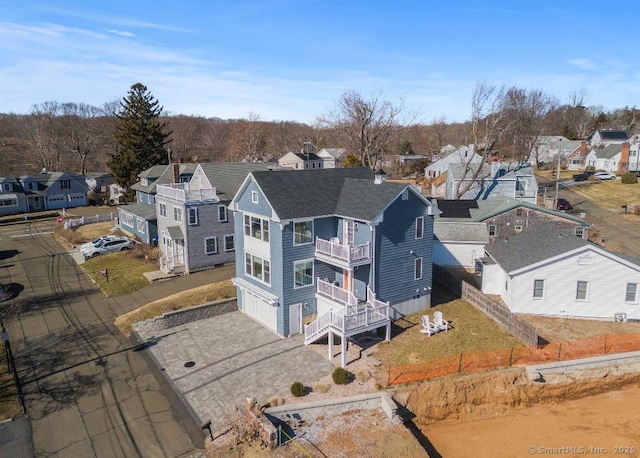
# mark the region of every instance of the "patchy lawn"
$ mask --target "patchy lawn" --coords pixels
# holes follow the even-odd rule
[[[624,184],[619,180],[613,180],[609,181],[595,182],[586,185],[574,186],[570,190],[587,199],[602,208],[605,208],[620,212],[622,204],[628,204],[630,212],[633,212],[633,207],[640,204],[640,183],[632,184]]]
[[[113,297],[128,294],[146,286],[150,283],[143,274],[157,269],[155,261],[147,261],[136,252],[141,248],[137,246],[132,250],[113,253],[99,256],[89,259],[81,266],[85,271],[95,282],[98,287],[108,296]],[[102,270],[108,270],[108,277],[101,274]]]
[[[156,317],[168,312],[211,302],[222,299],[236,297],[236,289],[229,279],[218,283],[210,284],[172,295],[162,299],[150,303],[137,309],[116,318],[115,323],[118,328],[127,336],[131,334],[133,324],[142,321]]]
[[[617,334],[640,333],[640,323],[619,323],[611,321],[576,319],[557,318],[531,315],[518,315],[518,317],[535,326],[538,332],[539,336],[549,342],[563,342],[582,339],[599,336],[607,334]]]
[[[461,299],[454,299],[436,306],[424,312],[407,316],[394,322],[392,342],[382,342],[378,344],[374,356],[387,365],[403,365],[436,360],[457,354],[483,351],[523,345],[520,341],[506,332],[501,326],[478,310]],[[431,336],[419,332],[422,328],[421,317],[425,313],[433,320],[433,313],[436,309],[442,311],[444,317],[450,324],[450,330]]]

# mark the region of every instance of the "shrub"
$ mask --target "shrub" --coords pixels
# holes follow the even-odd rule
[[[300,397],[304,395],[305,389],[304,385],[300,382],[297,382],[297,381],[292,384],[290,388],[291,394],[295,397]]]
[[[634,173],[630,173],[628,172],[623,174],[622,175],[621,180],[623,184],[636,184],[637,182],[637,177]]]
[[[334,371],[332,375],[333,380],[335,384],[342,385],[349,383],[351,374],[346,370],[340,367],[339,367],[334,370]]]
[[[363,382],[367,382],[371,377],[371,375],[369,371],[367,370],[362,370],[356,374],[356,380]]]
[[[325,393],[329,392],[330,388],[330,385],[320,384],[316,384],[318,385],[314,385],[313,390],[315,392],[321,393]]]

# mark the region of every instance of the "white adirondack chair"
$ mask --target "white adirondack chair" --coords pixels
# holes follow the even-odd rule
[[[432,323],[427,315],[423,315],[422,318],[422,323],[423,329],[419,331],[421,332],[419,333],[425,333],[429,335],[436,334],[438,331],[434,323]]]
[[[441,330],[447,331],[449,326],[449,325],[448,321],[444,320],[443,316],[441,311],[438,311],[434,312],[434,326],[436,327],[437,331],[443,331]]]

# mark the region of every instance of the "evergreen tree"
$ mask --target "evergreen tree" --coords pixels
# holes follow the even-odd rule
[[[162,108],[159,103],[148,91],[147,87],[140,83],[136,83],[130,89],[127,96],[120,101],[120,111],[116,115],[115,139],[118,144],[117,152],[112,155],[107,164],[110,169],[116,183],[120,185],[128,191],[131,185],[138,181],[138,174],[151,166],[168,163],[167,151],[166,147],[171,141],[167,139],[172,133],[166,131],[167,124],[159,119],[162,112]]]

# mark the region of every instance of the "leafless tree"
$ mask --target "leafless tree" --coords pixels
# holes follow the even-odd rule
[[[502,138],[511,126],[512,121],[505,120],[505,113],[502,109],[503,102],[506,91],[504,87],[498,88],[494,85],[484,82],[476,84],[472,97],[471,109],[472,113],[471,120],[472,136],[474,143],[475,152],[481,155],[482,159],[479,163],[473,161],[474,154],[468,154],[468,158],[461,163],[462,173],[455,186],[455,198],[458,199],[468,191],[473,186],[496,143]]]
[[[557,105],[556,99],[539,90],[529,90],[513,87],[505,91],[501,109],[510,125],[510,127],[504,138],[512,149],[511,157],[521,162],[526,162],[537,150],[536,145],[544,130],[544,119]]]
[[[403,124],[401,118],[404,109],[402,101],[397,105],[382,99],[380,93],[367,98],[353,90],[343,94],[337,102],[335,108],[325,116],[318,119],[321,125],[336,129],[338,133],[346,144],[347,150],[358,154],[363,164],[373,169],[377,166],[380,156],[386,152],[399,134],[399,127]]]
[[[79,165],[78,170],[83,176],[86,172],[87,160],[90,154],[94,154],[102,142],[106,137],[98,119],[103,115],[103,111],[96,107],[87,104],[65,103],[60,106],[61,115],[58,119],[61,131],[63,135],[61,142],[65,152],[71,153],[77,160]]]

